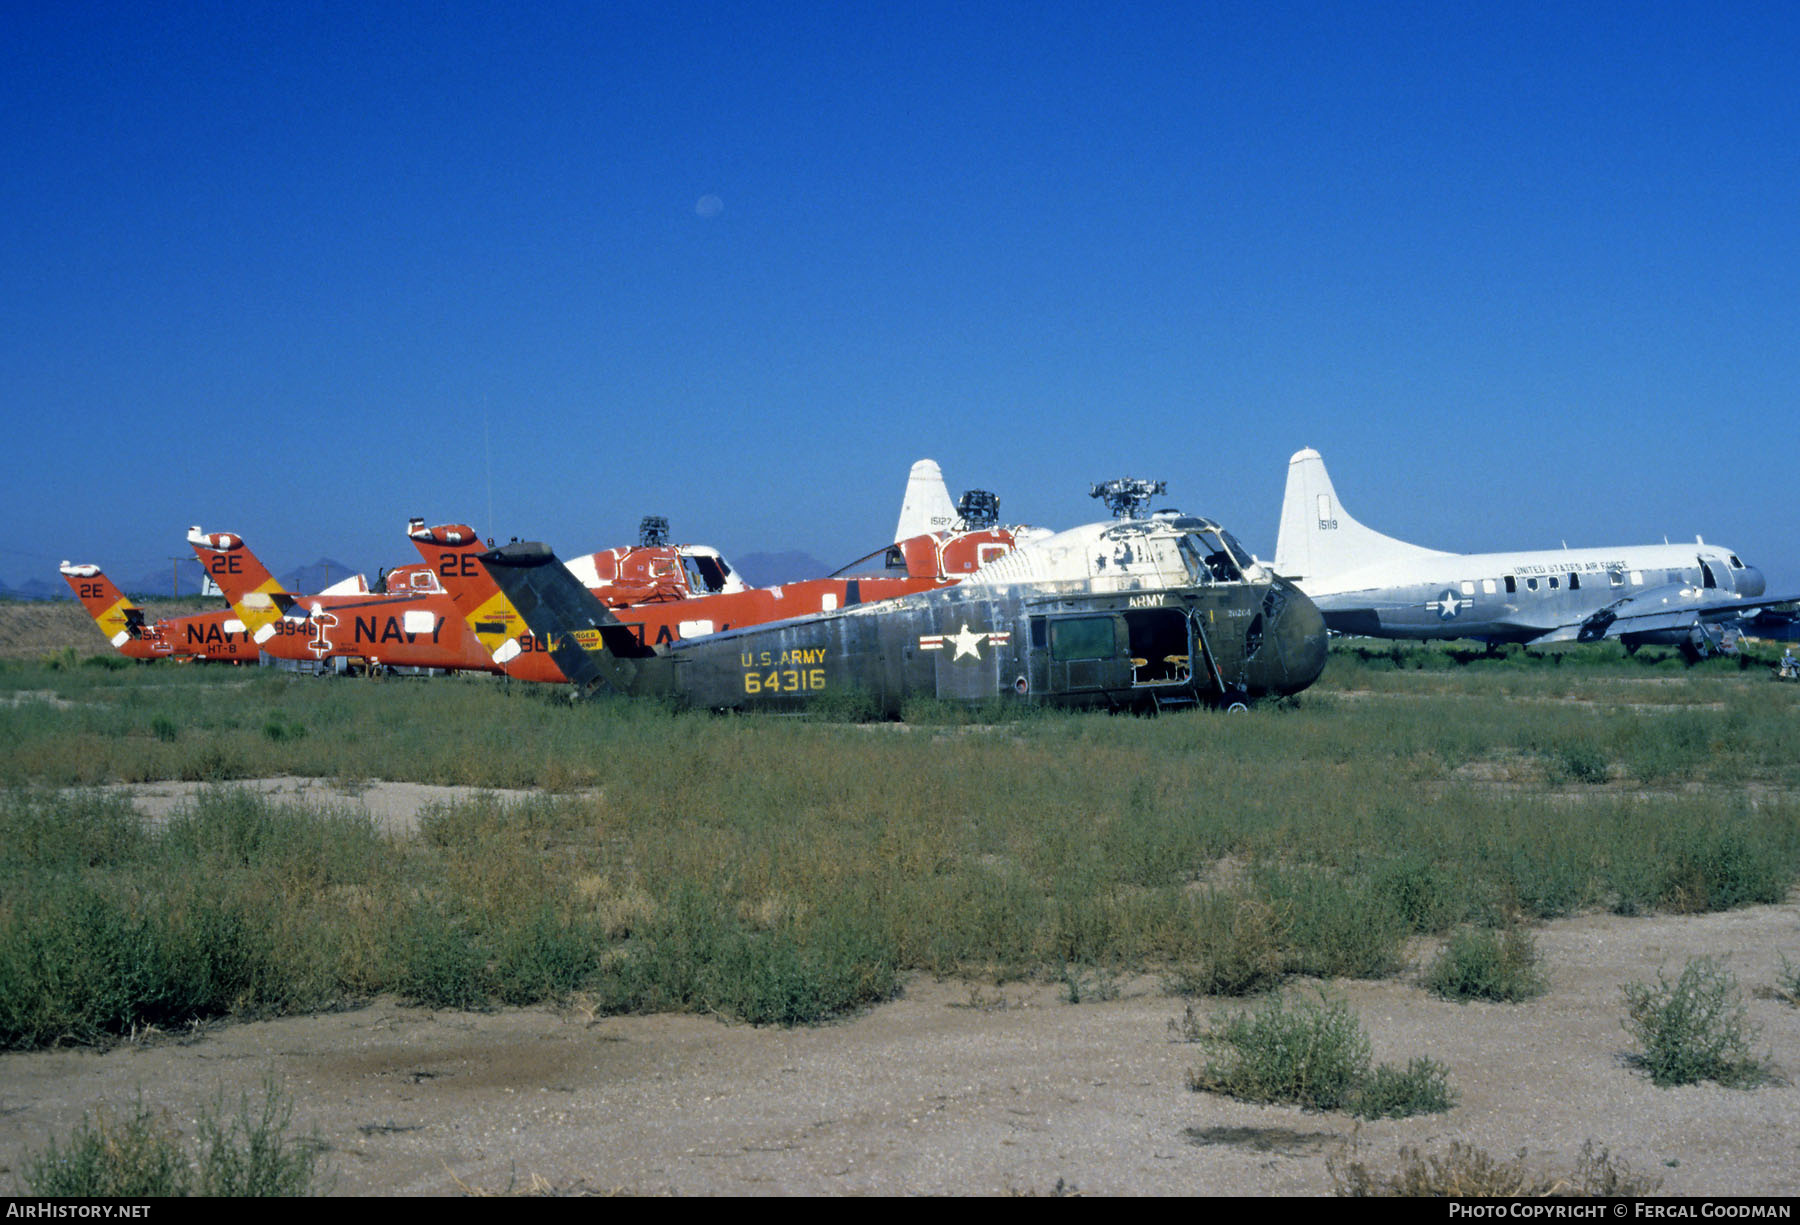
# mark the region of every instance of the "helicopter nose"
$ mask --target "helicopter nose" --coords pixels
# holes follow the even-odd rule
[[[1755,566],[1745,566],[1736,573],[1736,589],[1740,595],[1755,597],[1764,594],[1766,588],[1764,574]]]
[[[1264,646],[1255,659],[1251,679],[1255,688],[1263,693],[1278,695],[1297,693],[1314,683],[1323,672],[1327,656],[1327,637],[1324,619],[1315,604],[1301,591],[1285,580],[1277,579],[1283,594],[1282,605],[1269,629]]]

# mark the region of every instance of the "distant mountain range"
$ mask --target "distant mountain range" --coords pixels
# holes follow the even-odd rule
[[[760,552],[727,557],[745,583],[760,588],[827,576],[829,571],[825,564],[806,553],[794,550],[777,552]]]

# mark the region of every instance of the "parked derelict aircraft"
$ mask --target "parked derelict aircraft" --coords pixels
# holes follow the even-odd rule
[[[371,590],[360,574],[313,596],[287,593],[239,537],[230,533],[205,533],[196,525],[187,537],[207,574],[217,584],[262,651],[278,659],[310,663],[331,658],[360,659],[375,667],[406,667],[495,671],[494,665],[428,567],[415,565],[397,567],[386,575],[381,590]]]
[[[659,646],[683,639],[911,594],[952,583],[1014,548],[1015,536],[1037,534],[1037,529],[998,525],[998,497],[984,491],[969,491],[959,506],[950,501],[938,464],[924,459],[913,466],[894,543],[831,576],[762,588],[746,587],[715,549],[667,543],[667,520],[648,516],[641,526],[641,544],[578,557],[566,564],[576,578],[622,621],[640,645]],[[514,679],[555,682],[567,680],[545,647],[476,559],[487,548],[468,524],[426,525],[416,518],[408,523],[408,534],[498,666]]]
[[[147,622],[143,611],[119,590],[97,565],[62,562],[60,572],[109,642],[125,656],[136,659],[179,657],[237,663],[257,661],[258,652],[243,622],[229,610]]]
[[[705,708],[798,708],[832,692],[860,691],[891,716],[912,696],[974,703],[999,699],[1067,706],[1155,707],[1206,702],[1238,709],[1250,698],[1295,693],[1314,682],[1325,663],[1325,627],[1316,608],[1296,587],[1258,564],[1212,521],[1171,515],[1104,522],[1029,541],[950,586],[656,646],[646,646],[541,544],[513,544],[481,554],[481,562],[580,692],[664,697]]]
[[[1620,640],[1629,650],[1646,643],[1679,645],[1692,659],[1712,652],[1720,623],[1786,600],[1763,597],[1764,577],[1731,550],[1705,543],[1478,554],[1449,553],[1407,544],[1365,527],[1342,508],[1318,451],[1307,448],[1291,456],[1274,563],[1275,571],[1295,581],[1318,605],[1330,630],[1345,634],[1414,639],[1465,638],[1494,643]]]

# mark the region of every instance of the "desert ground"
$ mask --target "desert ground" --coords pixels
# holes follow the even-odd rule
[[[1036,1194],[1130,1195],[1331,1194],[1334,1158],[1391,1170],[1402,1145],[1442,1154],[1456,1140],[1548,1173],[1566,1172],[1590,1140],[1673,1195],[1797,1195],[1800,1178],[1800,1012],[1772,991],[1786,955],[1800,959],[1800,907],[1790,903],[1700,916],[1580,916],[1536,929],[1552,989],[1529,1004],[1451,1004],[1426,993],[1410,975],[1380,982],[1290,983],[1289,993],[1324,989],[1350,1002],[1384,1062],[1427,1056],[1447,1065],[1459,1099],[1449,1113],[1374,1123],[1192,1092],[1185,1081],[1202,1052],[1173,1031],[1185,1005],[1153,978],[1088,982],[1078,1004],[1063,984],[911,980],[901,998],[835,1024],[799,1029],[759,1028],[704,1016],[595,1016],[577,999],[563,1007],[438,1013],[379,998],[343,1012],[139,1036],[108,1049],[57,1049],[0,1056],[0,1187],[17,1193],[23,1164],[97,1108],[126,1113],[141,1099],[186,1136],[201,1109],[259,1099],[270,1076],[294,1102],[293,1132],[317,1139],[328,1191],[345,1196],[527,1192],[707,1195]],[[1630,1064],[1621,988],[1705,954],[1726,959],[1782,1080],[1756,1089],[1658,1088]],[[387,828],[403,832],[423,802],[449,797],[449,789],[371,784],[353,797]],[[145,813],[165,811],[184,797],[180,784],[145,784],[133,792]],[[275,778],[256,785],[296,796],[315,784]],[[1200,1000],[1202,1015],[1245,1006],[1242,1001]]]

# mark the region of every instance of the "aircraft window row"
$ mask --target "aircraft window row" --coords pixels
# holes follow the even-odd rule
[[[1526,590],[1535,592],[1541,590],[1561,590],[1563,575],[1546,576],[1541,585],[1538,577],[1528,576],[1525,580]],[[1506,593],[1515,595],[1518,589],[1516,576],[1508,575],[1501,578]],[[1579,573],[1567,572],[1567,588],[1572,591],[1581,590],[1581,579]],[[1496,594],[1496,580],[1482,579],[1482,587],[1485,594]],[[1622,585],[1623,577],[1618,571],[1609,572],[1613,587]],[[1463,581],[1462,586],[1463,595],[1474,595],[1473,582]],[[1631,579],[1634,585],[1641,583],[1641,575],[1634,573]]]

